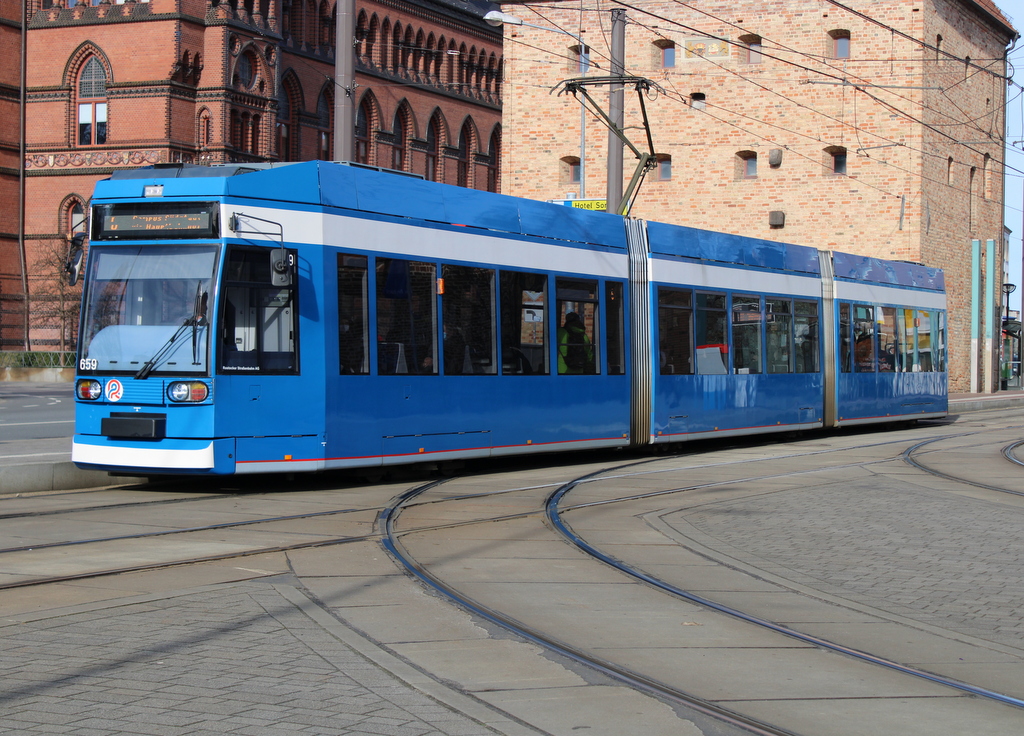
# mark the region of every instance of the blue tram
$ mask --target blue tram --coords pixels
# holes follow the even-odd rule
[[[80,333],[73,460],[81,467],[137,474],[218,474],[324,470],[571,449],[636,446],[693,439],[943,416],[947,412],[944,284],[940,270],[656,223],[454,187],[338,163],[308,162],[295,164],[162,167],[119,172],[95,187]]]

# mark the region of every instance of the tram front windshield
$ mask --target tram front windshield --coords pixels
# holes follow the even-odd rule
[[[80,344],[79,372],[121,373],[143,378],[151,374],[177,374],[206,375],[208,368],[209,311],[212,307],[212,290],[218,258],[218,246],[143,245],[133,246],[93,247],[89,253],[87,290]]]

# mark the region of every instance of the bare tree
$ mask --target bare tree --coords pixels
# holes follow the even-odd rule
[[[44,333],[48,336],[34,341],[57,346],[60,351],[74,350],[76,346],[81,297],[81,285],[69,286],[65,276],[65,269],[70,249],[69,241],[62,238],[52,238],[41,242],[35,250],[36,257],[30,270],[31,289],[29,298],[30,324],[33,330]]]

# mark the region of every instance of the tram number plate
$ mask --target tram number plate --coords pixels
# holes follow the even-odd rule
[[[79,365],[80,370],[96,370],[98,367],[98,359],[92,359],[82,358]]]

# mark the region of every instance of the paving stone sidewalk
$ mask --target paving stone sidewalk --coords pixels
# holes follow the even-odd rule
[[[37,619],[0,626],[0,733],[60,734],[67,736],[226,734],[272,736],[279,734],[434,736],[488,736],[501,733],[412,687],[345,644],[296,606],[299,590],[264,580],[207,588],[134,603],[114,603],[87,612],[42,614]]]

